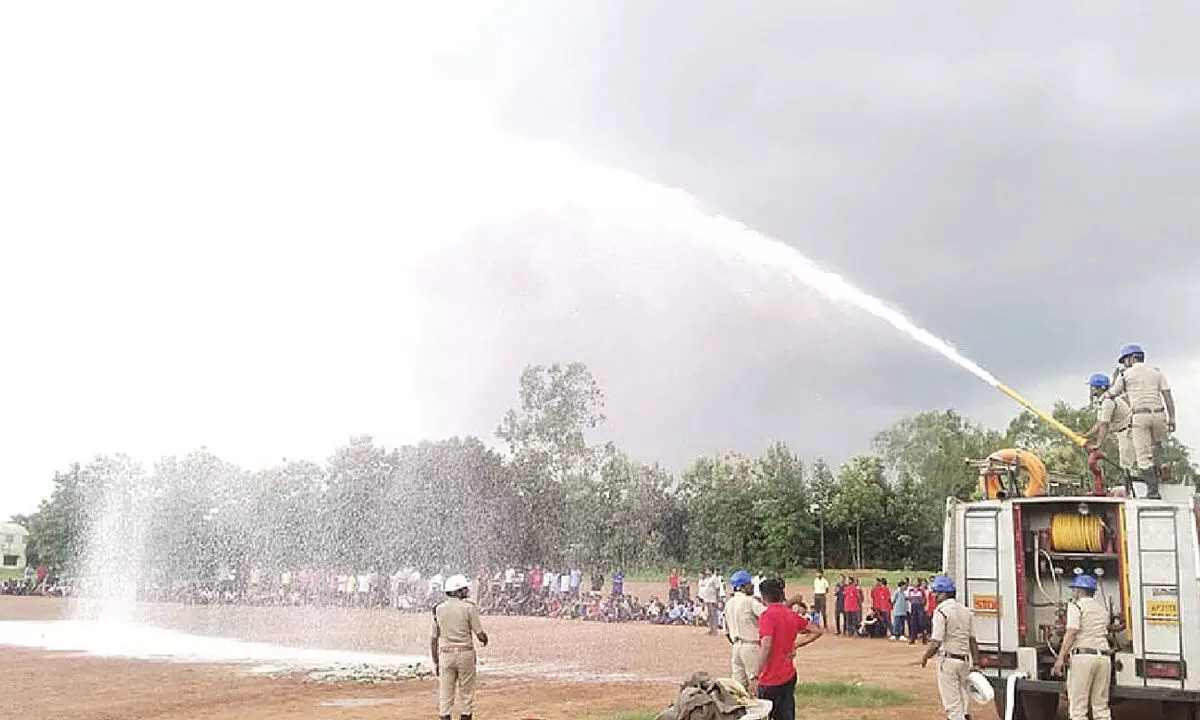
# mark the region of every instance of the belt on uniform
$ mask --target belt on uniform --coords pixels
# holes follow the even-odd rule
[[[963,655],[947,653],[943,653],[941,657],[956,660],[964,662],[970,662],[971,660],[968,655]]]
[[[452,647],[443,647],[439,649],[439,653],[449,653],[470,652],[474,652],[474,647],[466,646],[454,646]]]
[[[1070,654],[1074,655],[1078,654],[1089,655],[1107,656],[1111,653],[1108,651],[1092,648],[1075,647],[1071,650]]]
[[[733,639],[733,644],[754,645],[759,645],[759,641],[749,641],[738,638]]]
[[[1132,414],[1153,414],[1164,413],[1167,411],[1162,407],[1157,408],[1136,408],[1132,409]]]

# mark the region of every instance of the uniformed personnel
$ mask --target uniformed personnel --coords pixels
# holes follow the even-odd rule
[[[1159,369],[1146,365],[1143,348],[1135,343],[1123,347],[1118,361],[1124,368],[1109,388],[1108,395],[1113,397],[1126,396],[1132,412],[1131,434],[1139,475],[1148,488],[1147,498],[1159,499],[1160,466],[1162,462],[1162,442],[1176,429],[1176,411],[1172,393],[1165,377]]]
[[[460,709],[460,720],[471,720],[476,673],[476,655],[473,642],[476,637],[482,646],[487,647],[488,637],[482,627],[478,610],[475,604],[468,600],[469,584],[465,576],[458,574],[447,579],[443,588],[448,598],[435,607],[430,647],[435,670],[439,678],[441,720],[451,720],[457,690]]]
[[[1093,401],[1098,404],[1095,424],[1083,435],[1098,448],[1111,433],[1117,440],[1119,456],[1118,463],[1124,476],[1123,481],[1127,491],[1132,491],[1132,480],[1137,474],[1137,462],[1130,431],[1132,418],[1132,412],[1126,396],[1111,397],[1107,394],[1112,382],[1106,374],[1096,373],[1090,376],[1088,383]]]
[[[930,643],[921,661],[922,668],[935,655],[939,656],[937,667],[938,688],[947,720],[966,720],[969,707],[969,690],[968,677],[973,668],[978,667],[978,647],[973,634],[973,614],[967,607],[957,601],[954,580],[944,575],[938,575],[931,584],[929,589],[934,593],[937,605],[933,615]]]
[[[1110,720],[1109,695],[1111,675],[1111,663],[1108,636],[1110,617],[1109,609],[1095,597],[1098,582],[1090,574],[1079,574],[1072,583],[1076,596],[1067,606],[1066,632],[1058,658],[1052,670],[1052,675],[1061,676],[1069,658],[1067,673],[1067,690],[1070,720],[1087,720],[1090,707],[1092,720]]]
[[[730,584],[735,594],[726,602],[724,615],[726,634],[732,645],[731,654],[732,678],[753,694],[755,692],[751,685],[757,680],[756,673],[760,664],[759,645],[759,618],[767,607],[753,596],[753,579],[747,570],[739,570],[730,577]]]

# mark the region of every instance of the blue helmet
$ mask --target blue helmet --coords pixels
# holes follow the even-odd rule
[[[1100,373],[1095,373],[1090,376],[1088,380],[1088,385],[1093,388],[1107,388],[1111,386],[1111,381],[1107,375]]]
[[[752,584],[752,578],[750,574],[747,570],[742,569],[735,572],[730,579],[730,586],[734,588]]]
[[[1070,587],[1092,591],[1097,591],[1097,581],[1092,575],[1084,573],[1082,574],[1076,575]]]
[[[936,593],[951,592],[955,592],[956,588],[953,579],[945,575],[939,575],[935,577],[930,585],[930,590]]]
[[[1122,362],[1125,358],[1135,354],[1144,356],[1144,350],[1139,344],[1128,344],[1121,348],[1119,359],[1118,357],[1118,362]]]

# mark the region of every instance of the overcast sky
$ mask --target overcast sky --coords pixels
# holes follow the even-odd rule
[[[456,434],[491,435],[526,363],[584,360],[608,393],[606,439],[676,468],[701,451],[759,451],[772,438],[835,461],[868,447],[873,432],[914,411],[953,407],[982,422],[1003,425],[1016,407],[968,373],[846,303],[833,303],[762,259],[771,242],[712,218],[719,213],[784,243],[898,308],[1040,404],[1084,400],[1087,374],[1111,370],[1122,343],[1142,342],[1176,387],[1182,440],[1200,445],[1200,245],[1193,236],[1200,199],[1200,87],[1194,82],[1200,9],[1189,3],[1064,3],[988,8],[952,4],[591,0],[496,2],[437,8],[399,3],[9,4],[0,10],[0,378],[0,516],[35,509],[56,471],[101,452],[127,452],[146,463],[202,446],[252,469],[292,456],[321,460],[352,434],[370,434],[389,444]]]

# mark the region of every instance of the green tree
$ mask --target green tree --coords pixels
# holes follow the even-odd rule
[[[967,467],[965,460],[982,458],[1005,446],[1003,436],[998,432],[973,424],[953,410],[923,412],[900,421],[877,435],[873,447],[889,469],[897,476],[908,475],[929,486],[931,496],[969,498],[977,484],[977,475]]]
[[[570,476],[589,476],[595,467],[596,451],[588,444],[587,433],[604,422],[604,396],[597,382],[583,363],[571,363],[566,365],[532,366],[526,367],[520,378],[519,407],[508,410],[496,432],[497,436],[508,444],[513,456],[520,456],[548,469],[551,478],[561,481]]]
[[[399,455],[375,444],[370,436],[352,438],[349,444],[335,450],[327,465],[328,488],[325,494],[318,525],[323,533],[322,556],[327,562],[351,569],[368,569],[381,559],[380,523],[385,521],[379,514],[389,490],[398,482]]]
[[[593,511],[588,499],[593,495],[600,454],[588,441],[588,432],[604,422],[604,396],[597,382],[584,364],[572,363],[567,365],[529,366],[521,374],[518,407],[507,412],[495,434],[509,446],[516,483],[514,491],[522,501],[528,526],[525,559],[536,562],[560,558],[575,541],[572,526],[582,515]]]
[[[683,473],[680,484],[680,495],[688,514],[688,556],[694,564],[730,566],[747,564],[757,530],[753,521],[755,497],[761,483],[761,468],[755,459],[736,454],[727,454],[720,456],[701,456],[694,460]]]
[[[940,565],[941,538],[946,498],[935,496],[929,486],[910,475],[904,473],[892,489],[882,518],[887,529],[886,537],[894,540],[892,560],[903,567],[920,568],[934,568]]]
[[[1087,478],[1087,452],[1033,413],[1025,409],[1009,423],[1005,437],[1008,446],[1029,450],[1041,458],[1050,472],[1081,478]],[[1181,482],[1193,485],[1198,474],[1187,447],[1173,435],[1164,442],[1164,460],[1171,467],[1174,477]],[[1053,407],[1051,416],[1068,427],[1080,433],[1086,432],[1095,422],[1096,410],[1091,405],[1073,406],[1059,400]],[[1109,434],[1101,448],[1106,456],[1116,462],[1119,456],[1116,436]],[[1104,465],[1109,485],[1118,483],[1120,474],[1113,465]]]
[[[83,548],[85,537],[84,505],[86,501],[82,480],[82,467],[75,463],[65,472],[55,472],[51,496],[40,503],[38,512],[29,518],[27,528],[30,532],[30,543],[37,551],[41,563],[60,568],[74,568]]]
[[[775,442],[759,460],[761,483],[755,495],[753,506],[756,535],[753,545],[755,564],[775,570],[783,570],[801,565],[804,559],[815,557],[818,538],[817,521],[811,509],[811,496],[807,489],[802,460],[793,454],[783,442]]]
[[[885,509],[891,493],[885,478],[883,461],[873,456],[858,455],[842,466],[837,476],[837,488],[832,500],[829,514],[832,521],[846,531],[848,540],[853,550],[853,560],[856,570],[864,566],[863,530],[866,526],[869,538],[874,530],[880,538],[884,536],[881,520],[885,517]]]
[[[468,437],[421,443],[398,449],[398,481],[386,494],[376,515],[385,531],[377,533],[379,556],[395,564],[469,572],[484,564],[505,562],[522,551],[520,534],[525,520],[519,500],[512,492],[512,476],[502,457],[476,438]]]

